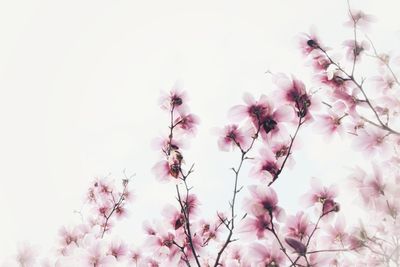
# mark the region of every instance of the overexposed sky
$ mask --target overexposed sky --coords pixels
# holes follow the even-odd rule
[[[163,204],[174,201],[174,188],[167,184],[158,184],[150,170],[158,158],[158,152],[151,149],[151,140],[167,131],[168,117],[156,106],[160,90],[168,91],[177,79],[183,82],[191,100],[191,110],[202,118],[197,138],[191,141],[191,150],[186,153],[187,161],[196,163],[196,170],[191,181],[200,197],[205,215],[213,215],[216,208],[226,208],[231,195],[232,173],[228,169],[237,163],[238,154],[219,152],[211,129],[227,123],[226,110],[240,102],[244,91],[257,95],[270,92],[273,88],[270,78],[264,71],[292,73],[309,83],[310,72],[296,47],[295,36],[315,25],[324,41],[331,46],[340,46],[343,40],[351,37],[351,31],[342,26],[347,14],[347,1],[306,0],[302,1],[183,1],[77,0],[64,1],[46,0],[2,0],[0,4],[0,163],[0,260],[14,252],[17,243],[27,240],[45,250],[54,243],[59,227],[78,219],[72,211],[80,208],[87,186],[93,177],[111,174],[117,178],[122,177],[122,170],[136,174],[132,184],[136,197],[130,208],[131,217],[115,229],[134,242],[142,239],[141,224],[144,219],[158,218]],[[338,138],[327,145],[323,138],[310,136],[301,133],[303,151],[295,155],[296,164],[292,170],[287,170],[276,185],[284,206],[294,211],[297,206],[297,197],[306,191],[310,177],[316,176],[329,182],[343,180],[348,172],[344,167],[359,161],[359,154],[350,151],[349,146],[338,144]],[[375,15],[378,19],[371,34],[376,44],[383,50],[398,47],[400,38],[398,12],[400,5],[398,0],[352,0],[353,5]],[[245,182],[247,172],[246,168],[242,176]]]

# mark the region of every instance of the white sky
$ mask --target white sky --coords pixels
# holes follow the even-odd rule
[[[230,107],[241,102],[241,96],[246,91],[256,94],[267,93],[273,88],[266,70],[292,73],[308,82],[310,72],[296,48],[294,37],[300,32],[307,32],[311,25],[316,25],[325,42],[335,47],[352,33],[341,25],[346,17],[346,2],[313,0],[297,1],[194,1],[72,0],[68,1],[42,0],[0,1],[0,157],[0,260],[14,252],[17,242],[26,240],[43,248],[48,248],[54,243],[59,227],[75,220],[73,210],[80,208],[87,185],[92,177],[110,174],[121,177],[123,169],[137,174],[132,184],[137,198],[130,208],[131,217],[115,229],[134,242],[142,240],[141,225],[143,220],[159,217],[159,211],[165,203],[174,201],[173,186],[156,183],[151,168],[159,155],[149,147],[151,140],[167,130],[167,117],[158,109],[157,102],[160,90],[169,90],[176,80],[182,80],[190,96],[192,111],[201,117],[200,131],[186,154],[187,160],[196,162],[196,171],[192,178],[192,183],[202,200],[204,214],[214,214],[216,208],[226,208],[231,194],[232,174],[228,169],[235,164],[238,155],[219,152],[210,129],[227,123],[226,112]],[[335,141],[327,145],[320,137],[307,138],[305,132],[301,135],[304,151],[294,155],[297,163],[292,171],[286,170],[275,187],[281,196],[281,204],[293,212],[297,207],[297,197],[307,190],[310,177],[316,176],[327,181],[339,181],[349,173],[343,166],[352,166],[360,156]],[[398,16],[399,0],[384,1],[360,0],[352,4],[379,18],[372,35],[377,45],[382,49],[399,47],[399,22]]]

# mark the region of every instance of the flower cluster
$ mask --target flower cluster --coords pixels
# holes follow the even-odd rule
[[[379,166],[375,163],[372,165],[373,169],[371,173],[367,173],[364,169],[356,168],[349,178],[352,185],[356,188],[361,201],[360,205],[364,210],[368,211],[366,215],[369,223],[363,223],[354,229],[354,234],[352,237],[352,244],[357,250],[359,254],[364,255],[362,262],[369,266],[372,263],[379,265],[397,266],[400,262],[400,244],[396,241],[400,239],[400,206],[398,200],[400,196],[400,189],[398,186],[400,179],[398,166],[399,162],[399,157],[395,156],[389,160],[382,162]]]
[[[22,244],[14,260],[6,262],[4,266],[21,266],[25,267],[40,266],[51,267],[49,266],[65,267],[69,266],[92,267],[109,267],[124,263],[124,266],[135,266],[135,260],[138,251],[133,247],[128,246],[126,241],[111,235],[112,230],[115,222],[127,216],[127,209],[126,205],[132,200],[132,192],[129,188],[129,184],[130,178],[126,177],[122,181],[120,188],[118,188],[113,180],[108,177],[94,179],[89,188],[85,197],[85,206],[78,212],[81,217],[81,222],[77,224],[62,227],[59,231],[58,243],[55,247],[54,257],[49,257],[40,258],[36,249],[30,245],[26,244]]]
[[[153,170],[157,178],[161,181],[166,181],[184,179],[182,171],[182,165],[184,161],[183,155],[181,149],[182,144],[181,140],[185,139],[188,136],[195,134],[197,125],[199,122],[199,118],[195,115],[188,112],[189,110],[187,103],[187,94],[179,88],[174,88],[169,94],[163,95],[160,99],[160,104],[163,110],[167,111],[170,117],[169,133],[167,138],[161,138],[155,142],[161,150],[163,159],[154,166]]]
[[[331,136],[337,133],[341,135],[348,133],[352,135],[355,149],[372,154],[386,155],[390,148],[390,144],[398,140],[400,133],[394,126],[399,125],[398,117],[400,104],[399,99],[399,82],[394,69],[395,61],[393,56],[379,53],[370,39],[360,37],[369,24],[374,21],[373,17],[362,12],[349,9],[349,20],[344,24],[352,29],[353,39],[343,41],[343,49],[332,51],[324,46],[316,34],[303,34],[299,39],[300,48],[303,53],[310,61],[313,68],[314,79],[321,88],[322,102],[327,107],[327,113],[319,114],[316,126],[320,133]],[[373,73],[369,79],[367,73],[358,73],[366,69],[361,66],[361,62],[369,65],[376,64],[378,73]],[[345,55],[342,61],[340,55]]]
[[[399,63],[396,60],[397,56],[393,53],[389,54],[379,52],[373,43],[364,33],[374,21],[374,17],[361,11],[352,10],[349,6],[348,20],[344,25],[352,29],[353,39],[343,41],[343,49],[332,51],[326,48],[315,34],[303,35],[300,39],[300,46],[303,53],[310,61],[313,68],[315,80],[322,86],[321,95],[322,102],[327,108],[326,112],[317,115],[316,128],[327,137],[338,133],[342,137],[350,137],[353,143],[353,148],[376,160],[372,165],[372,173],[360,168],[356,168],[351,176],[352,186],[359,196],[361,200],[360,204],[366,212],[365,216],[370,219],[359,225],[349,232],[343,232],[344,221],[338,221],[336,226],[331,231],[335,233],[340,231],[339,239],[341,243],[348,243],[353,253],[353,259],[340,259],[337,263],[365,266],[396,266],[400,264],[399,248],[399,223],[397,214],[400,208],[396,201],[399,196],[398,181],[398,149],[400,134],[398,130],[399,122],[399,81],[397,77]],[[368,73],[372,66],[374,67],[372,73]],[[344,55],[345,59],[341,60],[340,54]]]
[[[127,204],[132,198],[127,177],[118,188],[108,177],[94,179],[87,192],[84,209],[79,212],[82,218],[81,224],[61,228],[54,257],[39,258],[35,249],[26,244],[19,246],[17,256],[3,266],[57,266],[107,267],[122,266],[157,267],[162,266],[267,267],[382,266],[400,266],[400,189],[399,154],[400,132],[396,130],[400,108],[399,81],[396,75],[394,55],[378,53],[371,40],[360,38],[360,32],[368,28],[374,17],[349,8],[349,20],[344,24],[352,28],[353,39],[343,41],[343,59],[334,57],[314,31],[299,37],[300,50],[312,65],[314,80],[322,89],[311,93],[299,78],[280,73],[272,74],[275,90],[256,98],[248,93],[244,94],[244,103],[232,107],[229,112],[231,122],[218,130],[218,147],[225,152],[233,151],[238,154],[238,165],[231,168],[233,177],[232,193],[226,211],[216,211],[213,218],[202,218],[200,208],[200,201],[190,183],[195,164],[188,164],[184,153],[185,143],[196,134],[199,118],[190,112],[187,94],[177,85],[168,93],[164,93],[160,99],[160,106],[168,116],[168,131],[166,137],[157,139],[154,143],[161,157],[153,168],[156,179],[175,189],[176,195],[170,198],[176,202],[165,205],[159,219],[143,222],[145,240],[138,250],[122,238],[111,234],[116,222],[127,215]],[[282,197],[274,187],[287,167],[293,166],[300,130],[311,124],[328,139],[339,133],[342,138],[351,137],[355,150],[363,152],[368,156],[379,154],[372,164],[372,171],[357,167],[350,176],[351,187],[359,196],[360,205],[371,218],[354,226],[348,225],[338,200],[338,186],[326,186],[316,178],[311,179],[311,188],[299,201],[304,208],[289,215],[279,201]],[[378,64],[378,71],[368,80],[359,65],[369,59]],[[247,162],[250,166],[251,185],[246,188],[242,187],[243,169]],[[320,112],[320,103],[327,109]],[[246,195],[240,200],[242,188]],[[238,203],[242,203],[242,210],[238,210]]]

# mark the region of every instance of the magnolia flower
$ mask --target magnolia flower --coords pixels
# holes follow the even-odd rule
[[[311,96],[307,92],[304,83],[293,76],[290,80],[285,74],[278,74],[274,76],[274,81],[279,89],[278,94],[283,101],[290,104],[294,107],[297,117],[304,118],[308,120],[312,118],[309,111],[311,104],[312,106]]]
[[[119,261],[123,260],[128,253],[128,248],[124,241],[115,239],[116,240],[111,241],[111,242],[109,245],[107,254],[110,255],[114,256],[117,261]]]
[[[277,178],[280,173],[280,167],[285,157],[277,157],[275,152],[268,148],[260,150],[259,155],[256,159],[256,161],[251,171],[251,175],[267,183],[273,181]]]
[[[367,29],[369,28],[370,24],[376,20],[374,16],[367,14],[360,10],[350,10],[349,13],[349,20],[344,23],[345,26],[351,27],[355,27],[366,30]]]
[[[182,90],[182,85],[178,83],[177,82],[168,94],[163,92],[159,100],[159,103],[162,109],[165,110],[171,111],[172,109],[181,113],[185,113],[188,109],[186,102],[187,102],[187,97],[188,99],[186,92]]]
[[[239,126],[235,124],[231,124],[233,125],[228,125],[223,129],[218,131],[219,136],[218,143],[219,148],[223,151],[228,151],[234,148],[239,146],[241,149],[245,149],[249,146],[250,142],[250,138],[252,137],[252,129],[248,129],[246,130],[242,128],[239,128]]]
[[[344,133],[343,123],[343,119],[347,116],[347,113],[345,113],[346,108],[347,108],[345,104],[341,101],[337,101],[332,107],[333,108],[328,109],[327,114],[323,114],[316,117],[319,118],[316,120],[315,127],[320,133],[326,135],[324,136],[331,137],[335,133],[337,133],[341,135]]]
[[[285,229],[284,231],[288,237],[292,237],[301,240],[307,236],[309,236],[313,229],[313,225],[309,220],[308,216],[303,212],[299,212],[294,216],[289,216],[286,221]]]
[[[132,248],[128,252],[128,264],[132,264],[134,266],[138,266],[139,263],[142,258],[142,254],[140,250]]]
[[[313,51],[318,50],[321,46],[321,42],[316,34],[314,29],[311,29],[311,33],[309,34],[303,33],[298,37],[298,41],[299,47],[302,53],[306,56],[313,52]]]
[[[115,257],[108,254],[107,255],[105,243],[100,240],[91,240],[86,251],[83,259],[85,264],[86,264],[85,267],[110,267],[115,266],[116,262]]]
[[[244,238],[246,238],[251,240],[254,238],[254,234],[257,238],[257,239],[261,239],[265,238],[272,228],[272,224],[271,217],[269,214],[265,213],[260,215],[254,215],[256,216],[250,215],[248,216],[240,222],[239,233],[243,234]]]
[[[261,124],[262,128],[261,135],[264,140],[268,140],[267,136],[270,136],[272,138],[276,136],[288,136],[286,129],[282,123],[289,122],[293,121],[294,117],[293,110],[287,105],[282,105],[276,108],[274,106],[273,102],[267,100],[267,105],[268,107],[265,113],[261,118]]]
[[[175,119],[174,124],[177,128],[175,129],[179,130],[179,132],[184,134],[195,135],[197,130],[197,126],[199,123],[199,117],[193,114],[184,114],[182,115],[181,115]]]
[[[313,56],[311,60],[311,65],[316,72],[323,72],[327,70],[331,64],[330,60],[329,60],[325,54],[321,53]]]
[[[255,264],[254,266],[260,267],[269,266],[282,266],[285,264],[286,260],[284,254],[276,244],[277,243],[268,244],[268,247],[263,244],[258,243],[254,243],[250,246],[249,251],[249,257]]]
[[[390,92],[391,90],[397,86],[396,81],[393,76],[394,75],[387,74],[383,74],[385,75],[375,76],[370,79],[375,83],[377,90],[383,91],[381,92],[385,94],[386,94]]]
[[[29,244],[26,243],[18,245],[17,251],[16,260],[20,265],[20,266],[27,267],[33,267],[35,264],[37,257],[37,251]]]
[[[346,56],[349,61],[354,62],[354,60],[359,61],[360,59],[360,57],[364,51],[368,50],[370,47],[369,43],[365,41],[360,42],[356,42],[353,40],[347,40],[343,42],[343,44],[346,48]]]
[[[358,131],[358,136],[354,138],[354,148],[355,148],[363,152],[367,152],[368,154],[373,155],[379,153],[383,155],[391,149],[391,145],[388,141],[388,132],[379,128],[375,127],[367,127],[369,128],[364,128]]]
[[[326,236],[321,237],[321,243],[328,244],[336,244],[342,246],[342,247],[346,245],[349,241],[349,235],[346,230],[346,225],[344,217],[339,215],[336,218],[334,225],[326,225],[325,228]]]
[[[157,180],[161,182],[167,182],[171,180],[171,178],[178,178],[180,171],[181,165],[179,161],[177,160],[170,162],[166,160],[161,160],[153,166],[152,170],[155,175]]]
[[[245,119],[250,119],[256,129],[260,126],[261,120],[265,115],[270,107],[268,105],[268,100],[266,95],[261,95],[259,100],[255,100],[253,96],[248,93],[244,93],[243,99],[246,105],[239,105],[232,107],[229,113],[231,118],[236,121],[241,121]]]
[[[311,181],[311,191],[306,194],[302,197],[302,201],[305,206],[310,207],[316,204],[322,204],[322,210],[323,214],[327,213],[331,211],[335,211],[339,208],[334,200],[337,195],[337,190],[336,186],[332,186],[328,187],[323,186],[318,179],[314,178]]]
[[[329,67],[326,72],[326,73],[319,74],[315,76],[315,80],[319,83],[335,90],[346,90],[350,84],[349,80],[343,76],[346,76],[340,71],[334,68]]]
[[[251,194],[251,198],[245,200],[244,209],[249,213],[255,216],[259,216],[267,214],[273,216],[279,220],[283,219],[284,215],[283,209],[278,206],[278,200],[276,192],[270,187],[264,186],[257,186],[253,185],[248,188]]]

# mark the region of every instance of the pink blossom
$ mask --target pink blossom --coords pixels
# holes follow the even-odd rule
[[[334,71],[320,74],[315,76],[315,78],[317,82],[323,85],[325,85],[335,90],[346,90],[350,84],[348,79],[343,77],[345,76],[339,71]]]
[[[262,244],[258,243],[254,243],[250,246],[249,253],[249,257],[253,260],[257,267],[270,266],[280,266],[284,264],[286,262],[285,257],[282,252],[276,244],[277,243],[273,243],[270,245],[266,246]]]
[[[385,74],[383,75],[381,75],[373,77],[370,79],[376,84],[376,88],[386,94],[387,93],[392,89],[396,87],[396,81],[393,76],[394,75]]]
[[[390,150],[391,146],[388,141],[388,134],[387,132],[376,127],[368,127],[370,128],[365,128],[359,131],[357,136],[354,141],[354,147],[362,152],[366,152],[372,155],[378,153],[384,154]]]
[[[148,235],[152,236],[156,235],[157,232],[155,228],[156,227],[152,227],[154,226],[149,223],[151,222],[145,221],[144,221],[142,226],[145,233]]]
[[[81,232],[79,227],[70,228],[62,227],[59,231],[60,240],[60,244],[61,246],[60,251],[62,255],[67,255],[69,251],[76,247],[78,243],[78,242],[84,235],[85,234]]]
[[[142,252],[137,249],[131,248],[133,249],[129,249],[128,256],[128,263],[131,263],[135,265],[133,266],[138,266],[138,264],[142,257]]]
[[[172,148],[176,150],[183,149],[187,148],[187,142],[185,142],[185,139],[181,139],[179,140],[176,138],[172,138],[174,139],[170,140],[169,136],[165,136],[167,137],[160,137],[153,139],[151,143],[151,147],[155,150],[167,151]]]
[[[327,236],[321,239],[321,243],[322,242],[326,244],[336,244],[342,246],[346,245],[349,241],[349,236],[347,232],[346,231],[346,226],[344,217],[340,215],[336,217],[336,220],[334,225],[328,225],[326,229]]]
[[[366,241],[367,234],[363,228],[355,227],[355,228],[351,230],[349,237],[349,245],[351,250],[357,250],[361,249]]]
[[[125,257],[128,253],[128,249],[126,244],[121,240],[113,240],[109,245],[108,251],[107,254],[115,257],[115,259],[119,261]]]
[[[344,132],[343,124],[343,120],[347,115],[347,113],[343,112],[346,110],[346,106],[342,101],[338,101],[328,110],[327,114],[319,115],[315,125],[317,130],[321,133],[328,137],[330,137],[335,133],[342,135]]]
[[[18,245],[17,251],[16,260],[20,265],[20,266],[27,267],[32,267],[34,266],[37,259],[37,251],[29,244],[27,243],[22,244]]]
[[[311,180],[311,188],[310,192],[303,196],[302,201],[306,206],[307,207],[314,206],[312,205],[318,204],[317,203],[322,205],[322,212],[324,213],[332,211],[337,208],[338,208],[337,203],[333,201],[336,198],[337,194],[337,190],[335,186],[326,187],[322,185],[318,179],[314,178],[312,179]]]
[[[187,208],[187,212],[188,212],[190,216],[194,216],[197,214],[198,210],[198,206],[201,204],[195,194],[188,194],[187,196],[185,195],[182,196],[182,201],[186,208]]]
[[[360,10],[351,10],[349,13],[349,20],[343,24],[346,26],[351,27],[357,27],[365,30],[369,28],[370,24],[376,20],[374,16],[367,14]]]
[[[255,216],[258,216],[266,214],[273,216],[278,219],[283,219],[284,212],[278,205],[278,200],[276,192],[270,187],[264,186],[259,186],[253,185],[248,188],[251,194],[251,199],[246,199],[244,208],[247,212]]]
[[[152,170],[156,176],[156,179],[162,182],[165,182],[170,181],[170,178],[176,178],[179,176],[180,170],[180,165],[178,161],[173,162],[171,163],[166,160],[160,160],[152,169]]]
[[[329,115],[320,115],[319,118],[318,123],[320,131],[323,134],[330,137],[331,136],[335,133],[338,132],[336,133],[342,134],[343,132],[342,124],[341,122],[342,116],[338,116],[338,115],[331,111],[329,111]]]
[[[365,105],[365,102],[361,102],[359,99],[359,92],[358,88],[354,88],[349,94],[347,91],[343,90],[336,90],[332,92],[332,97],[339,100],[343,101],[345,104],[345,110],[341,109],[342,113],[342,114],[346,113],[354,119],[358,119],[360,117],[356,109],[357,106],[361,106]]]
[[[373,176],[369,179],[365,179],[364,181],[364,185],[360,189],[360,193],[366,197],[364,198],[369,201],[373,201],[373,198],[377,198],[377,197],[385,195],[385,187],[386,187],[384,182],[382,173],[378,166],[376,164],[372,164],[373,168]]]
[[[163,110],[167,110],[169,111],[173,109],[179,112],[184,113],[188,110],[186,103],[187,101],[187,96],[186,92],[182,90],[182,86],[178,83],[177,82],[168,94],[164,93],[162,95],[159,100],[160,105]]]
[[[241,262],[243,258],[243,250],[240,245],[236,244],[233,244],[230,248],[229,252],[229,256],[228,257],[232,259],[237,260],[239,262]]]
[[[289,122],[293,118],[293,114],[290,108],[284,105],[279,107],[275,108],[273,102],[264,95],[260,97],[259,101],[254,100],[252,96],[248,94],[245,94],[244,98],[246,105],[242,105],[236,106],[231,109],[231,114],[234,119],[239,119],[249,118],[253,125],[256,129],[261,128],[261,134],[265,140],[267,134],[276,135],[279,131],[283,129],[281,122]],[[227,142],[228,140],[224,141]]]
[[[206,245],[207,245],[210,240],[220,241],[219,240],[219,238],[223,223],[222,224],[221,217],[223,220],[225,216],[221,214],[219,214],[214,220],[210,221],[209,221],[202,219],[199,220],[196,229],[200,229],[198,231],[198,235],[202,237],[202,243]]]
[[[115,259],[113,256],[109,255],[106,254],[106,249],[103,243],[98,240],[94,240],[92,244],[90,244],[86,252],[86,256],[84,260],[86,264],[85,266],[90,267],[110,267],[114,265],[115,263]]]
[[[162,212],[162,214],[169,223],[173,228],[175,230],[176,230],[182,227],[184,223],[184,217],[182,213],[173,206],[172,205],[169,205],[165,206]]]
[[[261,123],[262,129],[261,134],[264,140],[267,140],[267,135],[271,137],[277,136],[287,136],[287,132],[285,128],[282,123],[292,121],[294,118],[293,110],[288,106],[284,105],[279,107],[280,108],[275,108],[272,102],[268,101],[267,103],[268,107],[264,115],[261,119]]]
[[[174,245],[175,235],[171,232],[167,231],[162,225],[159,225],[155,235],[150,235],[144,244],[154,251],[154,256],[160,258],[171,260],[176,256],[178,252],[178,248]]]
[[[278,94],[280,95],[283,100],[292,105],[295,109],[297,117],[303,118],[310,119],[311,117],[309,113],[309,109],[312,103],[311,100],[311,96],[307,92],[304,83],[294,77],[290,80],[285,74],[278,74],[274,76],[274,81],[277,86],[280,90]]]
[[[102,201],[98,203],[97,210],[99,216],[101,217],[105,217],[110,213],[112,209],[114,204],[113,205],[112,200],[108,199],[103,199]]]
[[[311,60],[311,65],[316,72],[322,72],[326,71],[331,64],[330,60],[327,58],[325,54],[321,53],[318,54],[313,56]]]
[[[243,95],[243,99],[246,105],[239,105],[232,107],[229,113],[232,119],[240,121],[247,118],[251,120],[255,128],[258,128],[261,122],[261,120],[265,115],[269,108],[268,103],[267,96],[261,95],[258,101],[254,99],[254,97],[248,93]]]
[[[150,267],[159,267],[160,265],[160,263],[156,260],[148,257],[144,259],[143,262],[143,266]]]
[[[128,212],[126,208],[122,205],[119,205],[119,206],[115,208],[115,213],[117,218],[120,219],[128,217]]]
[[[391,119],[392,123],[394,122],[394,118],[393,117],[397,117],[397,116],[400,112],[400,101],[396,95],[392,95],[388,94],[382,96],[378,98],[378,97],[371,101],[375,107],[375,111],[377,112],[379,116],[383,117],[386,121],[390,122],[389,119],[391,117],[393,118]]]
[[[101,194],[106,195],[107,195],[113,191],[113,189],[114,189],[112,184],[111,181],[104,178],[96,178],[94,182],[93,181],[93,186],[95,190]]]
[[[289,152],[289,147],[290,141],[286,141],[288,142],[277,142],[273,144],[272,143],[271,151],[275,156],[276,159],[287,156],[287,155]]]
[[[272,229],[271,220],[271,218],[269,214],[265,213],[264,214],[253,216],[247,216],[241,223],[240,229],[239,232],[240,233],[244,234],[244,237],[253,238],[254,238],[254,235],[259,239],[265,238],[270,230]]]
[[[280,166],[282,159],[282,157],[276,158],[276,153],[275,153],[268,148],[264,149],[260,149],[260,156],[256,159],[256,163],[255,164],[251,171],[253,176],[267,182],[270,182],[274,180],[278,177],[280,170]]]
[[[365,127],[365,121],[361,120],[363,119],[355,118],[354,120],[350,120],[350,121],[346,123],[345,127],[348,133],[353,134],[351,135],[357,136],[359,131],[362,131]]]
[[[318,267],[324,267],[328,266],[328,263],[332,256],[334,256],[334,255],[327,253],[312,253],[314,254],[307,255],[309,266]],[[307,263],[302,256],[298,262],[299,266],[307,266]],[[339,265],[341,267],[345,267],[345,266]],[[349,266],[347,266],[347,267],[351,267]],[[339,266],[334,266],[337,267]]]
[[[395,219],[399,216],[400,212],[400,204],[398,200],[399,195],[391,195],[387,197],[385,198],[387,199],[382,198],[377,201],[376,209],[382,214],[386,217],[391,217],[391,219]],[[399,223],[397,223],[396,225],[395,223],[396,232],[398,231]]]
[[[356,42],[353,40],[347,40],[343,42],[343,44],[346,48],[346,56],[349,61],[353,62],[354,60],[359,61],[360,59],[360,57],[364,51],[368,50],[370,47],[369,43],[365,41],[360,42]]]
[[[302,33],[298,38],[299,47],[302,53],[307,56],[308,55],[312,52],[321,47],[321,43],[317,35],[316,34],[314,29],[312,29],[310,34]]]
[[[177,128],[181,132],[185,134],[195,135],[197,131],[197,126],[199,123],[199,117],[193,114],[189,114],[185,115],[181,115],[177,118],[175,119],[174,124]]]
[[[287,236],[295,238],[301,240],[307,236],[309,236],[313,228],[313,224],[311,224],[307,215],[303,212],[299,212],[294,216],[289,216],[286,221],[286,224],[284,232],[285,232]]]
[[[251,134],[251,130],[245,130],[241,128],[240,129],[238,125],[235,124],[231,124],[233,125],[228,125],[223,129],[218,131],[219,133],[220,138],[218,140],[218,144],[219,148],[223,151],[228,151],[238,146],[240,146],[240,148],[245,149],[249,146],[250,142]]]

